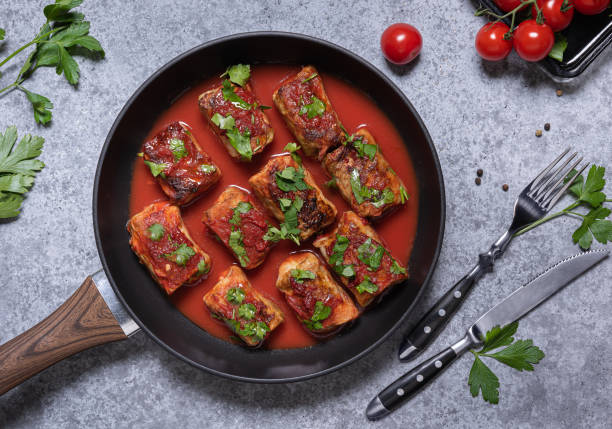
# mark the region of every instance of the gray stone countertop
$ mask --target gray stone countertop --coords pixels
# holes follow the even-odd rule
[[[101,267],[94,239],[91,204],[95,169],[102,144],[117,114],[133,92],[150,74],[175,56],[203,42],[232,33],[259,30],[281,30],[308,34],[334,42],[357,53],[385,72],[405,92],[422,117],[435,143],[443,170],[447,196],[446,232],[438,267],[420,308],[425,309],[447,288],[459,279],[506,226],[516,194],[532,173],[570,144],[592,161],[611,166],[612,49],[608,51],[582,78],[560,86],[514,55],[500,64],[484,64],[473,50],[474,36],[482,24],[470,2],[433,0],[371,2],[363,0],[301,1],[111,1],[86,1],[82,8],[108,55],[102,62],[78,59],[83,76],[76,91],[51,69],[39,69],[29,83],[30,89],[50,96],[55,106],[52,126],[36,127],[26,98],[16,92],[0,98],[0,129],[16,124],[21,134],[30,132],[46,138],[42,159],[48,166],[38,175],[18,220],[0,224],[0,342],[5,342],[38,322],[61,304],[87,276]],[[364,418],[364,407],[375,393],[410,367],[397,361],[396,353],[402,332],[420,315],[416,314],[373,353],[336,373],[305,382],[283,385],[257,385],[232,382],[197,370],[172,356],[141,332],[127,341],[94,348],[65,360],[0,397],[0,427],[25,428],[126,427],[298,427],[303,428],[352,427],[521,427],[548,428],[605,427],[610,418],[611,399],[612,264],[608,261],[567,288],[521,322],[519,337],[530,338],[546,352],[546,357],[531,374],[492,364],[501,381],[499,406],[492,406],[470,396],[467,379],[472,359],[465,355],[424,392],[387,419],[373,424]],[[481,312],[547,266],[580,250],[570,240],[577,220],[562,217],[516,240],[494,272],[483,278],[464,307],[432,347],[430,353],[456,340]],[[422,31],[425,47],[415,64],[399,69],[385,62],[379,48],[379,37],[388,24],[399,21],[410,22]],[[41,1],[3,3],[0,24],[8,33],[1,57],[31,38],[43,22]],[[6,69],[5,83],[15,74],[23,58]],[[485,169],[482,186],[473,184],[477,167]],[[539,139],[533,134],[548,121],[552,128]]]

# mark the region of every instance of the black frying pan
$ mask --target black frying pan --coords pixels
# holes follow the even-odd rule
[[[125,312],[153,339],[176,356],[197,367],[218,375],[244,381],[275,383],[303,380],[328,373],[351,363],[375,348],[396,329],[413,308],[427,285],[438,257],[444,231],[445,201],[442,175],[436,152],[430,137],[418,114],[399,88],[378,70],[357,55],[325,41],[297,34],[274,32],[258,32],[229,36],[203,44],[173,59],[145,82],[128,101],[111,128],[101,153],[95,178],[93,213],[96,240],[104,271],[86,281],[76,293],[51,316],[29,331],[0,347],[0,394],[32,375],[70,354],[101,343],[125,338],[132,330]],[[337,75],[369,95],[392,121],[405,142],[413,162],[420,190],[418,227],[410,262],[409,285],[395,287],[381,304],[365,312],[348,332],[310,348],[285,350],[250,350],[218,339],[208,334],[180,313],[159,289],[131,251],[125,226],[129,216],[129,193],[134,157],[156,119],[185,90],[207,78],[222,73],[229,63],[250,63],[315,64],[320,70]],[[103,288],[109,281],[114,293]],[[116,303],[117,297],[125,309]]]

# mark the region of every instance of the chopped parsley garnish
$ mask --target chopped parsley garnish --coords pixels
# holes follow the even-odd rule
[[[209,174],[214,172],[216,171],[216,167],[213,165],[207,164],[203,164],[201,165],[200,166],[200,170],[204,172],[205,174]]]
[[[257,107],[261,110],[265,110],[273,108],[271,106],[261,105]]]
[[[175,162],[177,162],[184,157],[188,155],[188,153],[182,140],[176,138],[172,138],[169,142],[169,146],[174,155]]]
[[[148,229],[150,239],[154,241],[158,241],[162,238],[163,238],[165,230],[164,229],[162,225],[158,223],[156,223],[151,225]]]
[[[290,271],[290,275],[294,278],[297,283],[301,284],[306,280],[312,280],[316,277],[315,273],[309,270],[293,269]]]
[[[238,64],[237,65],[233,65],[228,68],[220,77],[228,76],[230,81],[238,85],[243,86],[247,82],[250,77],[250,65]]]
[[[251,143],[250,136],[251,138],[250,130],[247,129],[241,134],[237,127],[235,127],[225,133],[229,141],[232,146],[241,156],[243,158],[249,161],[252,159],[253,152],[251,147]]]
[[[480,391],[484,401],[494,404],[499,403],[499,379],[487,365],[483,362],[482,357],[488,357],[522,372],[523,370],[530,371],[534,370],[533,364],[537,364],[545,356],[541,349],[534,345],[532,340],[515,340],[513,336],[518,328],[518,321],[502,327],[496,326],[489,330],[483,339],[484,343],[480,351],[470,350],[475,359],[469,374],[468,383],[472,396],[477,397]],[[494,353],[490,352],[501,347],[506,347]]]
[[[226,322],[230,327],[233,331],[240,335],[247,337],[253,337],[258,340],[262,341],[270,330],[266,323],[260,321],[256,322],[248,322],[242,328],[239,321],[231,319],[225,319]]]
[[[337,188],[337,179],[336,177],[332,177],[330,180],[325,183],[325,186],[329,188]]]
[[[409,194],[408,196],[406,189],[403,187],[405,186],[400,186],[400,190],[401,204],[405,204],[405,203],[409,198]]]
[[[300,148],[300,147],[297,143],[293,142],[289,142],[284,148],[284,150],[290,153],[293,160],[297,163],[301,165],[302,161],[300,156],[296,153]]]
[[[406,274],[406,268],[403,267],[399,265],[399,263],[395,260],[393,260],[392,267],[391,265],[390,272],[393,274],[399,275],[400,274]]]
[[[297,191],[302,190],[306,190],[310,188],[304,181],[305,174],[302,167],[295,169],[294,167],[290,166],[275,174],[276,182],[279,189],[285,192]]]
[[[305,320],[304,322],[307,327],[311,330],[319,330],[323,328],[323,326],[321,322],[329,317],[331,313],[331,308],[320,301],[316,301],[314,310],[310,320]]]
[[[336,273],[343,276],[348,278],[353,277],[355,273],[352,265],[344,265],[343,262],[344,254],[348,247],[350,242],[347,237],[340,235],[336,235],[336,241],[333,248],[332,253],[329,259],[329,263],[333,268]]]
[[[150,161],[144,160],[144,162],[149,168],[153,176],[156,177],[161,175],[161,177],[165,177],[164,171],[168,166],[168,164],[164,163],[155,163]]]
[[[195,256],[196,252],[190,247],[187,244],[183,243],[173,252],[168,254],[164,254],[164,258],[165,257],[180,266],[185,266],[191,257]]]
[[[226,79],[223,83],[222,95],[224,99],[231,102],[235,106],[244,110],[250,110],[253,106],[245,101],[236,94],[234,90],[234,87],[230,81]]]
[[[308,118],[312,119],[317,116],[323,116],[326,108],[325,104],[318,98],[314,95],[312,95],[311,102],[308,104],[303,104],[298,114],[302,115],[307,114]]]
[[[228,244],[238,258],[241,266],[244,267],[249,264],[249,260],[246,250],[244,246],[242,232],[239,230],[235,230],[230,233]]]
[[[210,267],[206,262],[204,259],[201,259],[197,266],[199,276],[200,275],[208,273],[210,271]]]
[[[254,318],[256,312],[256,308],[254,305],[250,303],[245,303],[247,304],[241,304],[238,309],[238,313],[239,317],[241,317],[245,319],[250,320]]]
[[[372,270],[377,270],[380,266],[383,257],[386,252],[383,246],[377,244],[373,245],[371,237],[369,238],[357,248],[358,254],[358,258]]]
[[[244,299],[246,295],[244,291],[240,288],[232,288],[227,291],[226,298],[226,299],[229,303],[236,304],[241,304]]]
[[[284,213],[284,222],[280,224],[280,229],[272,226],[271,225],[263,238],[268,241],[276,242],[285,239],[290,239],[298,245],[300,244],[299,237],[300,231],[298,227],[298,214],[303,205],[303,201],[300,197],[296,196],[294,200],[288,205],[287,201],[292,201],[284,198],[279,199],[279,206]]]
[[[225,117],[218,113],[216,113],[212,116],[211,121],[221,129],[224,130],[230,130],[234,128],[235,126],[235,121],[233,117],[229,114]]]
[[[360,293],[368,292],[369,293],[374,293],[378,290],[378,286],[371,281],[369,277],[370,276],[365,276],[364,280],[359,284],[356,286],[356,290]]]
[[[318,73],[314,73],[312,74],[308,77],[302,80],[302,83],[305,83],[313,79],[318,76]]]
[[[378,151],[378,146],[374,144],[363,143],[363,137],[358,139],[353,139],[352,143],[355,148],[357,152],[358,156],[362,158],[367,156],[370,160],[374,160],[375,157]]]
[[[370,188],[361,184],[359,172],[355,167],[350,174],[350,182],[354,197],[357,203],[362,204],[365,200],[371,201],[375,208],[379,208],[387,204],[392,203],[395,197],[390,188],[385,188],[382,192],[378,190]]]
[[[239,215],[247,213],[254,207],[250,203],[245,201],[242,201],[238,203],[238,204],[233,210],[233,215],[231,219],[230,218],[229,223],[236,226],[240,225],[241,220],[241,216]]]

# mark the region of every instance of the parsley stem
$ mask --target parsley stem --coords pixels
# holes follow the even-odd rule
[[[581,205],[581,201],[576,201],[561,211],[558,212],[545,217],[534,222],[525,227],[514,234],[514,238],[515,237],[519,236],[544,223],[555,218],[571,213],[571,210]]]
[[[13,82],[13,83],[1,89],[0,90],[0,94],[13,88],[17,86],[18,86],[17,82]]]
[[[21,52],[26,49],[30,46],[34,44],[38,43],[48,36],[60,30],[63,30],[67,26],[62,26],[57,28],[56,28],[36,37],[28,43],[22,46],[12,53],[2,61],[0,63],[0,67],[1,67],[10,60],[16,56]]]

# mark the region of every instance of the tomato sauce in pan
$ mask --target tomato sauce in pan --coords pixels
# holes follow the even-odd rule
[[[248,178],[260,170],[272,154],[282,153],[287,142],[295,141],[273,103],[272,94],[281,81],[289,75],[300,70],[296,67],[277,65],[253,66],[250,83],[261,104],[274,107],[265,111],[271,121],[275,134],[274,141],[250,163],[240,163],[232,159],[209,127],[198,107],[198,95],[222,81],[218,78],[210,79],[192,88],[179,97],[170,108],[159,117],[148,135],[147,141],[173,121],[182,121],[191,127],[193,135],[223,172],[220,182],[187,207],[181,209],[184,221],[192,237],[212,258],[212,268],[207,278],[192,286],[182,286],[169,298],[184,315],[211,335],[230,341],[233,334],[225,325],[212,318],[203,302],[203,295],[214,286],[220,274],[236,261],[228,249],[215,238],[202,222],[203,213],[211,206],[227,186],[234,185],[249,189]],[[418,212],[418,186],[411,160],[402,140],[391,122],[369,97],[339,78],[321,73],[328,96],[342,123],[350,133],[367,126],[377,141],[384,155],[394,170],[403,180],[410,198],[407,204],[374,223],[374,227],[381,236],[395,258],[405,264],[409,261],[416,230]],[[313,337],[304,329],[275,285],[279,266],[289,253],[299,250],[313,250],[312,239],[298,247],[289,241],[281,242],[272,249],[263,264],[254,269],[245,271],[253,286],[274,300],[282,308],[286,321],[271,333],[263,346],[272,349],[307,347],[322,341]],[[167,199],[141,159],[135,155],[130,201],[130,215],[134,215],[151,203]],[[350,208],[337,191],[323,185],[329,179],[321,165],[314,160],[302,156],[304,165],[313,175],[317,184],[338,209],[338,217]],[[385,299],[375,305],[385,305]]]

